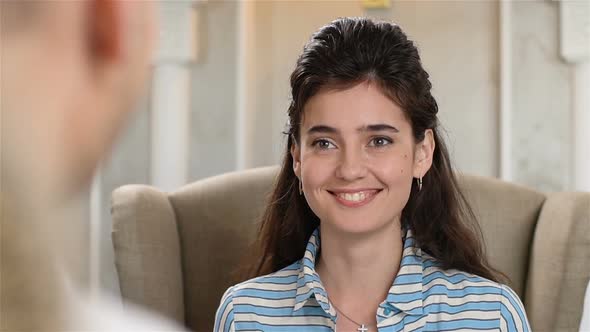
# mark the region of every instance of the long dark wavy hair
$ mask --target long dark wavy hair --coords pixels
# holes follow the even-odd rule
[[[288,112],[289,124],[286,134],[288,140],[281,169],[261,220],[259,232],[251,260],[246,266],[245,279],[278,271],[303,257],[308,239],[320,222],[307,203],[304,196],[299,194],[298,180],[293,170],[293,159],[289,151],[293,144],[298,144],[303,111],[308,100],[322,89],[345,89],[366,81],[376,84],[384,94],[401,107],[412,127],[415,142],[421,142],[425,136],[425,130],[431,129],[434,135],[435,147],[432,166],[423,179],[423,188],[419,191],[415,181],[412,186],[409,200],[402,212],[401,221],[404,227],[411,229],[420,248],[438,260],[444,269],[456,269],[471,273],[496,281],[506,281],[505,275],[491,267],[486,258],[481,232],[474,213],[460,190],[452,167],[447,149],[440,135],[437,104],[431,93],[431,84],[428,73],[423,69],[417,48],[398,26],[387,22],[375,22],[366,18],[340,18],[318,30],[306,45],[290,78],[292,99]]]

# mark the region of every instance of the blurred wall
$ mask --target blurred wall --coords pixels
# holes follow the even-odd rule
[[[572,129],[572,110],[573,68],[572,64],[566,63],[560,55],[560,40],[559,3],[550,1],[536,1],[532,2],[515,2],[511,4],[513,12],[512,47],[513,70],[512,75],[512,105],[513,121],[511,130],[512,136],[512,172],[515,181],[542,190],[552,191],[574,189],[571,185]]]
[[[192,93],[190,113],[189,172],[188,177],[190,181],[234,170],[236,162],[236,133],[237,83],[238,22],[237,18],[239,5],[238,1],[210,1],[197,8],[198,22],[197,26],[199,43],[198,57],[197,62],[190,65],[191,69],[192,83],[191,89]]]
[[[508,2],[512,18],[508,38],[503,40],[500,34],[502,19],[498,2],[414,1],[392,1],[391,8],[366,10],[356,1],[210,1],[197,5],[199,48],[197,62],[184,64],[192,71],[191,92],[188,182],[223,172],[279,163],[285,142],[283,135],[289,98],[289,75],[304,44],[313,32],[336,17],[365,15],[397,22],[418,45],[426,69],[431,75],[443,125],[447,132],[447,142],[458,169],[463,172],[487,176],[500,176],[500,132],[507,129],[511,154],[508,159],[513,181],[543,190],[563,190],[569,188],[571,66],[563,62],[559,55],[559,38],[558,3],[550,1]],[[110,192],[118,186],[131,183],[150,183],[150,105],[146,100],[140,108],[149,111],[137,115],[121,140],[111,160],[105,164],[98,180],[101,229],[92,238],[100,244],[100,286],[118,292],[118,285],[114,268],[110,235],[111,224],[109,210]],[[501,45],[511,47],[510,98],[512,125],[502,129],[500,119],[500,97]],[[172,16],[166,22],[175,22]]]
[[[394,1],[392,7],[384,13],[375,13],[375,16],[392,20],[400,25],[412,40],[416,42],[425,68],[431,76],[433,87],[433,94],[439,105],[439,118],[443,127],[447,132],[447,141],[456,166],[461,172],[490,176],[498,176],[498,166],[499,54],[499,22],[498,3],[490,1],[467,2],[463,1],[452,2],[440,1]]]
[[[431,1],[394,1],[389,11],[369,11],[369,15],[384,19],[390,19],[399,24],[418,45],[425,66],[432,78],[434,95],[439,104],[441,122],[448,132],[448,141],[456,167],[460,172],[489,176],[500,176],[501,150],[500,98],[501,46],[510,49],[509,92],[508,96],[510,124],[508,142],[510,151],[507,162],[511,171],[508,180],[542,190],[554,191],[568,189],[570,183],[571,155],[571,117],[572,65],[564,62],[559,53],[559,3],[548,1],[517,1],[508,3],[508,16],[511,24],[508,37],[500,34],[502,21],[498,2],[487,1],[469,2]]]
[[[243,19],[248,30],[254,35],[246,36],[252,41],[243,46],[243,55],[248,59],[246,63],[249,67],[243,79],[247,91],[242,102],[249,106],[243,109],[245,122],[243,151],[244,161],[240,168],[248,168],[276,164],[280,162],[286,140],[282,133],[285,129],[290,98],[289,78],[297,59],[310,35],[320,27],[339,17],[348,16],[363,16],[363,9],[360,2],[356,1],[255,1],[244,4]]]

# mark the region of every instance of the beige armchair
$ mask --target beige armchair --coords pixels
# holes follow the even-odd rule
[[[256,221],[262,210],[278,169],[270,167],[227,174],[206,179],[187,185],[172,193],[164,193],[146,185],[127,185],[114,191],[112,206],[115,261],[124,300],[141,304],[178,321],[194,331],[211,331],[217,306],[224,290],[235,281],[232,273],[257,231]],[[543,193],[490,178],[462,176],[460,182],[480,219],[490,258],[493,264],[511,278],[511,286],[522,298],[534,331],[577,331],[580,322],[585,287],[590,278],[590,193]]]

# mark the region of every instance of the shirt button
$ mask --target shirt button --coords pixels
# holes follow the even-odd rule
[[[384,310],[384,314],[388,316],[391,315],[392,311],[391,309],[387,308],[385,309]]]

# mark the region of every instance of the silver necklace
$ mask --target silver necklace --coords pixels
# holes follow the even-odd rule
[[[370,325],[366,326],[365,324],[359,323],[351,318],[339,309],[329,298],[329,296],[328,295],[328,299],[333,307],[335,308],[337,312],[341,314],[347,319],[351,322],[359,326],[357,329],[358,332],[368,332],[369,330],[368,326],[369,327],[371,327],[374,325]],[[329,271],[325,270],[326,274],[328,274],[328,272]]]
[[[332,302],[331,303],[333,307],[337,310],[337,312],[341,314],[350,321],[359,326],[357,329],[358,332],[368,332],[369,330],[369,328],[363,324],[359,323],[351,318],[343,312]],[[369,327],[371,326],[370,324]]]

